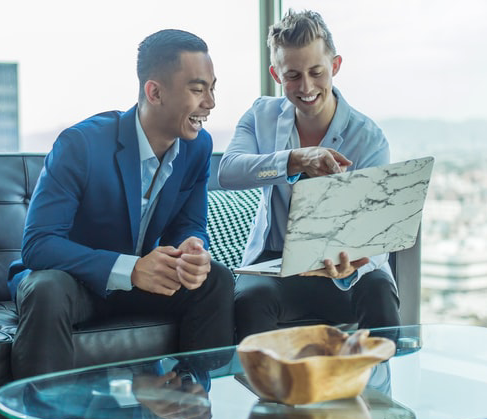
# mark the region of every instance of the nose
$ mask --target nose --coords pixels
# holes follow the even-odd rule
[[[209,91],[205,96],[204,100],[202,103],[202,107],[206,109],[213,109],[215,106],[215,100],[214,93],[213,91]]]
[[[310,77],[306,74],[302,76],[301,80],[301,84],[300,88],[302,93],[307,93],[311,92],[312,87],[312,83]]]

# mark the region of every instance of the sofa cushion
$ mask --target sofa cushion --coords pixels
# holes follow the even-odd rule
[[[210,246],[209,251],[214,259],[224,264],[231,269],[239,267],[247,240],[248,235],[261,197],[261,189],[250,189],[233,191],[225,190],[213,190],[209,191],[208,202],[208,232],[210,239]]]

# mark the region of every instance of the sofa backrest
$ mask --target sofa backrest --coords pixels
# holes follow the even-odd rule
[[[43,165],[45,155],[29,153],[0,153],[0,160],[0,301],[10,300],[10,296],[6,281],[8,269],[11,262],[20,257],[20,249],[26,213],[35,184]]]
[[[0,153],[0,301],[10,300],[6,279],[9,266],[12,261],[19,258],[26,213],[35,184],[43,165],[45,154],[39,153]],[[214,258],[231,268],[239,265],[250,228],[261,194],[259,189],[240,191],[222,190],[217,181],[217,172],[222,153],[214,153],[211,162],[211,173],[209,184],[208,230],[210,238],[210,252]],[[420,278],[420,238],[413,248],[390,255],[390,264],[399,288],[403,324],[419,324]]]

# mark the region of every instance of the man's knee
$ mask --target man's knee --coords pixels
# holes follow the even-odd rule
[[[32,303],[36,302],[45,303],[51,301],[57,301],[65,295],[74,284],[75,280],[68,274],[62,271],[56,270],[43,270],[41,271],[34,271],[24,278],[19,284],[17,292],[17,301],[21,301],[28,300]]]
[[[399,299],[396,288],[391,277],[386,272],[379,270],[375,270],[365,275],[360,280],[353,288],[353,300],[359,321],[359,326],[363,328],[394,326],[400,324],[399,309]]]
[[[268,309],[277,303],[277,293],[275,289],[266,282],[265,278],[258,278],[250,276],[246,276],[242,275],[237,282],[235,290],[235,306],[237,311],[241,310],[246,311],[252,309],[251,312],[256,312],[263,308],[264,309]]]
[[[388,295],[397,296],[397,291],[392,278],[385,272],[379,269],[378,269],[364,275],[360,280],[354,287],[356,291],[362,292],[372,298],[375,296],[382,295],[386,296]]]
[[[212,294],[217,295],[221,298],[227,299],[233,302],[234,284],[234,279],[233,275],[229,269],[224,265],[215,261],[211,261],[211,270],[205,282],[206,287],[210,289]]]

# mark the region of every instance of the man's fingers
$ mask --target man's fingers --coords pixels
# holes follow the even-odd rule
[[[176,270],[178,258],[173,256],[175,249],[170,247],[159,247],[147,255],[139,259],[135,264],[131,279],[133,285],[145,291],[170,296],[174,294],[181,287]]]
[[[299,276],[308,277],[312,276],[316,276],[330,278],[326,270],[324,269],[318,269],[320,270],[315,270],[299,274]]]
[[[351,262],[351,265],[356,269],[357,269],[362,266],[370,262],[369,258],[365,257],[366,258],[362,258],[355,261]]]
[[[187,289],[191,290],[199,288],[204,281],[206,280],[209,269],[201,269],[195,274],[185,271],[182,267],[178,267],[177,271],[178,279],[183,286]]]
[[[182,253],[183,252],[179,249],[177,249],[172,246],[159,246],[154,249],[155,251],[160,253],[165,254],[172,257],[179,257]]]
[[[199,254],[203,251],[204,251],[203,245],[203,241],[199,238],[192,236],[183,241],[180,245],[178,249],[180,250],[182,254]]]
[[[353,163],[352,161],[348,159],[342,154],[337,151],[332,149],[328,149],[328,150],[335,160],[340,166],[345,166],[347,167],[352,165]]]

